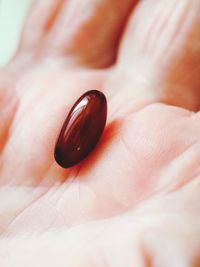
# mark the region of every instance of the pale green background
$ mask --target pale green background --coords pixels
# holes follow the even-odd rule
[[[28,9],[31,2],[31,0],[0,0],[0,67],[4,66],[9,60],[12,56],[16,50],[17,45],[19,40],[21,28],[22,28],[23,22]]]

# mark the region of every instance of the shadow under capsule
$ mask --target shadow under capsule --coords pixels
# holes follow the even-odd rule
[[[78,170],[79,168],[78,175],[76,175],[80,178],[86,176],[90,172],[92,168],[94,168],[97,163],[98,165],[98,161],[102,158],[104,154],[106,149],[112,141],[114,137],[118,134],[122,126],[122,121],[118,119],[117,119],[115,120],[114,120],[107,125],[103,133],[103,134],[94,150],[81,162],[77,165]]]

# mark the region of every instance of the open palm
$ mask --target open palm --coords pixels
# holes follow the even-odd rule
[[[0,249],[0,266],[6,266],[54,266],[65,267],[103,266],[125,267],[163,266],[180,267],[199,266],[200,222],[200,181],[200,116],[198,112],[200,101],[200,48],[199,44],[200,3],[196,0],[149,0],[143,1],[123,0],[94,0],[80,1],[46,0],[35,1],[25,25],[18,53],[9,65],[0,71],[0,227],[1,234]],[[53,154],[55,143],[64,119],[77,98],[86,91],[92,89],[102,90],[108,98],[108,121],[103,137],[94,152],[85,160],[75,167],[68,169],[61,169],[55,162]]]

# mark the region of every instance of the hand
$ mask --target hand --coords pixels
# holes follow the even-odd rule
[[[199,266],[200,218],[199,176],[200,148],[200,116],[198,112],[200,101],[200,83],[199,74],[200,48],[199,44],[200,36],[200,2],[195,0],[148,0],[144,1],[122,0],[65,1],[61,0],[45,0],[34,2],[26,22],[18,51],[15,57],[0,73],[0,147],[1,151],[0,170],[0,227],[1,231],[0,254],[0,266],[5,267],[45,266],[73,267],[96,266],[123,267],[135,266],[139,267],[156,266],[160,267]],[[82,93],[91,89],[103,90],[108,99],[108,120],[105,132],[97,148],[85,161],[70,169],[62,169],[54,161],[53,153],[56,140],[64,120],[72,105]]]

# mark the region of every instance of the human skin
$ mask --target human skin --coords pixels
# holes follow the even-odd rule
[[[200,104],[200,2],[196,0],[145,0],[141,1],[125,0],[75,0],[71,1],[53,0],[37,0],[32,6],[24,27],[19,48],[16,55],[8,65],[0,71],[0,189],[0,267],[42,266],[47,267],[125,267],[198,267],[200,263],[200,116],[198,111]],[[57,137],[70,108],[80,95],[91,89],[103,90],[108,100],[108,122],[103,136],[97,147],[88,158],[73,168],[63,169],[55,163],[53,152]]]

